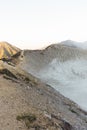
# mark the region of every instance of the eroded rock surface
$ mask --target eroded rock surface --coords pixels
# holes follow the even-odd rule
[[[55,90],[50,86],[41,82],[40,80],[27,73],[19,68],[15,67],[14,67],[3,62],[0,64],[3,64],[1,68],[0,69],[0,106],[1,104],[0,111],[0,128],[3,130],[28,130],[26,129],[35,130],[87,130],[87,113],[81,109],[78,105],[61,95],[60,93]],[[10,78],[5,78],[4,75],[5,75]]]

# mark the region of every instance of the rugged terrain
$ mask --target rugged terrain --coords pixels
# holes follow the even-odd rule
[[[0,113],[0,128],[3,130],[28,130],[26,129],[35,130],[82,130],[86,130],[87,128],[87,116],[86,118],[87,113],[79,108],[76,104],[63,96],[48,85],[43,83],[38,79],[25,72],[19,68],[8,65],[8,64],[1,61],[0,66],[0,106],[1,104]]]
[[[33,76],[29,73],[31,70],[35,72],[35,66],[37,67],[37,73],[39,69],[38,65],[43,66],[43,65],[47,65],[45,64],[50,61],[52,56],[50,56],[50,60],[46,62],[45,61],[46,58],[43,58],[43,64],[38,64],[35,61],[40,59],[41,61],[40,63],[42,63],[42,58],[46,56],[42,53],[49,53],[46,51],[50,48],[48,48],[44,51],[21,51],[16,54],[9,59],[0,60],[0,106],[1,104],[0,111],[0,129],[3,130],[54,130],[87,130],[87,112],[83,110],[76,104],[72,101],[62,95],[57,91],[49,85],[41,81],[40,79]],[[24,70],[25,68],[24,64],[25,62],[27,66],[26,66],[29,71],[27,72]],[[33,65],[32,66],[28,66],[29,62]],[[25,56],[28,52],[28,57],[26,58]],[[84,52],[80,55],[86,54],[86,52]],[[41,57],[38,57],[38,54],[41,54]],[[27,63],[28,59],[29,61],[27,65]],[[44,75],[46,74],[45,72]]]
[[[10,58],[10,57],[18,52],[19,52],[20,49],[16,48],[18,47],[15,47],[10,44],[6,42],[0,42],[0,59],[5,58]]]
[[[62,44],[54,44],[49,46],[43,50],[32,50],[34,51],[29,50],[25,50],[21,51],[19,55],[16,55],[16,58],[15,58],[14,57],[12,61],[14,62],[14,58],[16,64],[20,67],[27,72],[28,72],[40,79],[45,83],[49,84],[50,85],[65,96],[69,98],[78,104],[84,109],[87,111],[87,100],[86,102],[87,96],[87,50],[78,47],[74,47]]]

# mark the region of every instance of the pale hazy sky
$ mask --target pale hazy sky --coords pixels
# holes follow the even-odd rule
[[[69,39],[79,41],[87,41],[87,0],[0,0],[0,41],[7,41],[12,44],[21,48],[40,48],[52,43],[58,42]]]

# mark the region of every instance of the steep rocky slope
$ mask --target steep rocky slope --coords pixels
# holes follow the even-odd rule
[[[5,62],[1,61],[0,62],[0,106],[1,104],[0,111],[0,129],[5,130],[48,130],[84,130],[82,129],[87,130],[87,113],[79,108],[76,104],[63,96],[48,85],[43,83],[38,79],[29,74],[17,67],[16,66],[14,67]]]
[[[13,46],[10,44],[6,42],[0,42],[0,59],[5,58],[9,58],[13,55],[17,53],[20,49],[18,49],[18,48]]]
[[[87,130],[87,112],[83,110],[76,104],[74,102],[63,96],[51,86],[47,84],[54,83],[55,83],[56,80],[53,82],[52,78],[57,76],[52,74],[54,71],[51,70],[51,75],[50,73],[51,78],[49,78],[49,70],[50,64],[54,65],[54,64],[53,60],[57,58],[58,64],[59,65],[67,63],[65,62],[70,62],[75,60],[79,60],[81,61],[82,59],[87,60],[87,51],[77,48],[73,48],[68,46],[62,45],[56,45],[56,44],[50,46],[43,50],[36,50],[32,51],[28,50],[20,51],[14,55],[9,59],[10,58],[4,58],[6,59],[0,61],[0,106],[1,104],[0,113],[0,128],[3,130],[57,130]],[[74,75],[78,76],[82,76],[74,71],[73,70]],[[58,87],[62,87],[62,84],[59,85],[58,80],[57,85]],[[66,74],[63,68],[61,68],[61,70],[63,69],[63,76]],[[59,76],[60,79],[61,75],[62,74],[58,72]],[[64,78],[63,80],[58,79],[63,83],[64,82]],[[53,70],[56,70],[57,66],[56,69],[53,65]],[[47,71],[42,71],[45,69]],[[66,71],[70,72],[68,69]]]
[[[45,49],[43,50],[36,50],[32,51],[30,50],[26,50],[22,51],[18,57],[18,60],[17,59],[17,57],[15,58],[16,60],[17,61],[21,61],[18,63],[19,62],[16,62],[18,67],[19,66],[23,69],[30,73],[39,78],[44,82],[52,86],[53,87],[65,96],[69,98],[79,104],[83,109],[87,110],[87,100],[86,102],[87,96],[87,50],[84,50],[80,48],[64,45],[58,44],[54,44],[49,46]],[[13,60],[14,62],[14,57]]]

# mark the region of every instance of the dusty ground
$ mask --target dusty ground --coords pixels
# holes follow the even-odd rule
[[[87,130],[87,113],[82,110],[74,103],[68,99],[64,97],[59,93],[49,86],[42,83],[37,79],[29,74],[26,73],[18,68],[11,66],[6,63],[0,62],[0,110],[0,130],[48,130]]]

